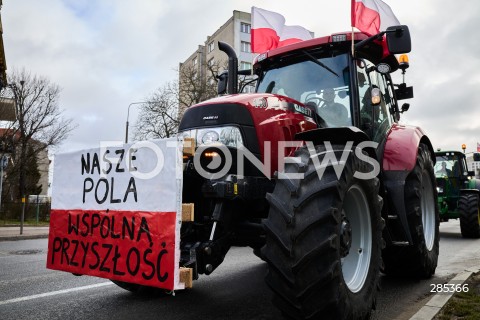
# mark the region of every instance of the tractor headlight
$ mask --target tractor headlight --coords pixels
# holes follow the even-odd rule
[[[201,144],[210,144],[218,141],[219,139],[219,135],[216,131],[212,130],[208,130],[208,131],[202,134],[200,138],[201,142]]]
[[[443,193],[444,189],[443,191],[443,187],[437,187],[437,191],[439,194]]]
[[[225,127],[221,129],[220,134],[220,142],[228,147],[239,147],[243,145],[243,141],[242,136],[240,130],[236,127]]]
[[[180,132],[179,135],[185,138],[188,137],[195,138],[197,146],[206,145],[214,143],[220,143],[228,147],[232,147],[237,148],[243,145],[243,140],[241,132],[239,128],[232,126],[227,126],[223,127],[217,127],[200,129],[196,129],[184,131]]]

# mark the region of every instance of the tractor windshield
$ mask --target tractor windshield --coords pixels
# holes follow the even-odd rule
[[[289,97],[313,108],[329,127],[347,126],[352,125],[349,92],[349,77],[348,58],[347,54],[332,55],[332,51],[323,51],[310,52],[304,51],[300,54],[289,57],[283,57],[277,62],[273,62],[262,69],[258,83],[257,92],[262,93],[271,93]]]
[[[453,153],[448,153],[444,155],[436,155],[435,173],[436,177],[459,177],[463,175],[464,171],[462,160],[463,158]]]

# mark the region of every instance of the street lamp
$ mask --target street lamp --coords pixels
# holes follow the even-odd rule
[[[141,104],[150,103],[152,102],[144,101],[140,101],[138,102],[133,102],[129,104],[127,114],[126,128],[125,139],[125,143],[128,143],[128,138],[129,120],[129,114],[130,108],[132,105]]]

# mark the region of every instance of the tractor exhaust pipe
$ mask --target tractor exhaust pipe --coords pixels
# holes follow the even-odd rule
[[[228,63],[228,87],[227,85],[228,94],[236,94],[238,91],[238,82],[237,78],[238,66],[238,59],[235,50],[228,44],[224,42],[218,41],[218,48],[227,54],[229,58]]]

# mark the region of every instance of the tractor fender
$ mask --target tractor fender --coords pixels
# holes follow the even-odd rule
[[[473,178],[469,180],[468,190],[469,189],[480,190],[480,179]]]
[[[385,145],[383,161],[383,167],[384,171],[406,171],[410,172],[415,167],[418,151],[418,147],[420,143],[424,143],[428,147],[434,163],[435,163],[435,157],[433,148],[430,141],[422,129],[418,127],[396,124],[394,124],[388,134]]]
[[[353,142],[353,145],[357,145],[362,142],[371,140],[365,132],[356,127],[351,126],[349,127],[321,128],[311,130],[302,132],[295,135],[295,140],[305,141],[311,141],[315,145],[323,144],[324,142],[328,141],[332,144],[344,144],[349,141]],[[375,149],[369,147],[364,149],[370,157],[379,162]],[[380,144],[378,147],[381,148]]]
[[[324,142],[325,141],[329,141],[332,143],[344,143],[348,141],[360,142],[361,141],[370,140],[368,136],[363,131],[356,127],[352,126],[348,127],[319,128],[307,131],[300,132],[295,135],[295,140],[312,141],[316,145]]]
[[[389,215],[397,215],[401,223],[406,240],[411,244],[413,243],[408,224],[405,202],[405,182],[409,174],[414,168],[416,164],[419,146],[422,143],[427,146],[433,162],[436,160],[431,142],[421,128],[418,127],[394,124],[388,134],[384,149],[383,160],[384,185],[387,191],[388,201],[394,206],[390,206],[390,210]]]
[[[477,189],[460,189],[460,193],[461,195],[466,194],[480,194],[480,191]]]

